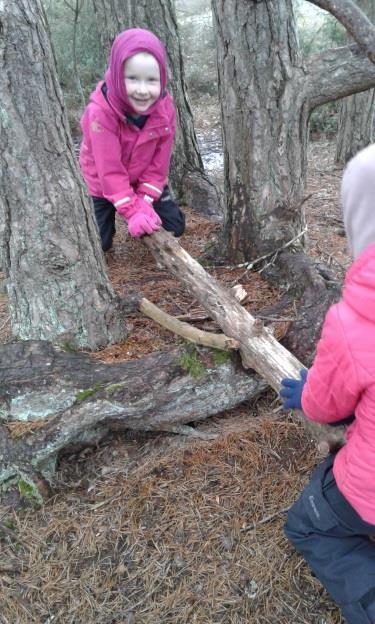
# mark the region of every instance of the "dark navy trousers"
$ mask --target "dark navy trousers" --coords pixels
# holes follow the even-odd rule
[[[330,455],[314,472],[310,481],[295,504],[290,508],[285,526],[285,533],[290,541],[306,560],[317,577],[338,605],[349,624],[375,624],[375,544],[369,537],[375,535],[375,526],[364,522],[354,509],[346,500],[337,487],[332,470],[334,455]]]
[[[160,198],[153,203],[153,207],[161,219],[163,228],[173,233],[177,237],[182,235],[185,229],[185,216],[171,196],[170,191],[166,185]],[[92,197],[95,211],[95,215],[99,230],[103,251],[108,251],[112,246],[113,238],[115,234],[115,218],[116,210],[112,203],[101,197]]]

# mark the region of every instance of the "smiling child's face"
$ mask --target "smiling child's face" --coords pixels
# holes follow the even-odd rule
[[[145,52],[140,52],[126,60],[124,64],[124,76],[126,92],[132,107],[140,115],[147,113],[147,109],[159,98],[161,90],[160,73],[159,66],[154,56]]]

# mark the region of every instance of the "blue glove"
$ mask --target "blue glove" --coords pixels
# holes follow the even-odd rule
[[[304,385],[306,381],[307,377],[308,370],[304,369],[300,370],[300,375],[301,379],[299,380],[287,378],[282,379],[281,382],[282,388],[279,395],[285,399],[283,402],[283,409],[302,409],[301,404],[301,398]]]

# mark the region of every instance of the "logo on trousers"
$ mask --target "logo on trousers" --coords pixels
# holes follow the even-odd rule
[[[310,495],[309,498],[309,502],[317,519],[320,519],[320,514],[318,509],[315,503],[315,500],[313,495]]]

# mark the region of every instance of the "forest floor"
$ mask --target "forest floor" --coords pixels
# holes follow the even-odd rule
[[[282,534],[286,510],[298,496],[318,459],[314,445],[301,426],[281,410],[273,390],[254,403],[248,403],[203,422],[199,427],[218,433],[216,440],[204,442],[167,434],[113,435],[102,446],[61,458],[53,495],[41,509],[16,511],[6,508],[0,509],[0,624],[339,624],[342,620],[336,607]],[[333,165],[333,146],[322,139],[310,145],[306,210],[309,252],[330,266],[341,279],[349,262],[338,200],[341,171]],[[125,227],[119,222],[114,248],[107,258],[108,270],[116,289],[123,294],[134,288],[174,316],[203,312],[176,280],[158,266],[146,248],[128,237]],[[128,339],[95,355],[106,362],[139,358],[154,350],[168,348],[179,339],[140,314],[129,319],[133,330]],[[228,287],[240,282],[248,294],[246,305],[253,313],[280,297],[280,293],[268,285],[256,271],[205,265],[208,271]],[[215,240],[219,225],[188,210],[186,233],[180,242],[194,257],[202,259]],[[0,341],[10,340],[9,316],[5,294],[0,295]],[[288,319],[275,324],[279,338],[287,329]],[[196,326],[213,329],[209,318]]]

